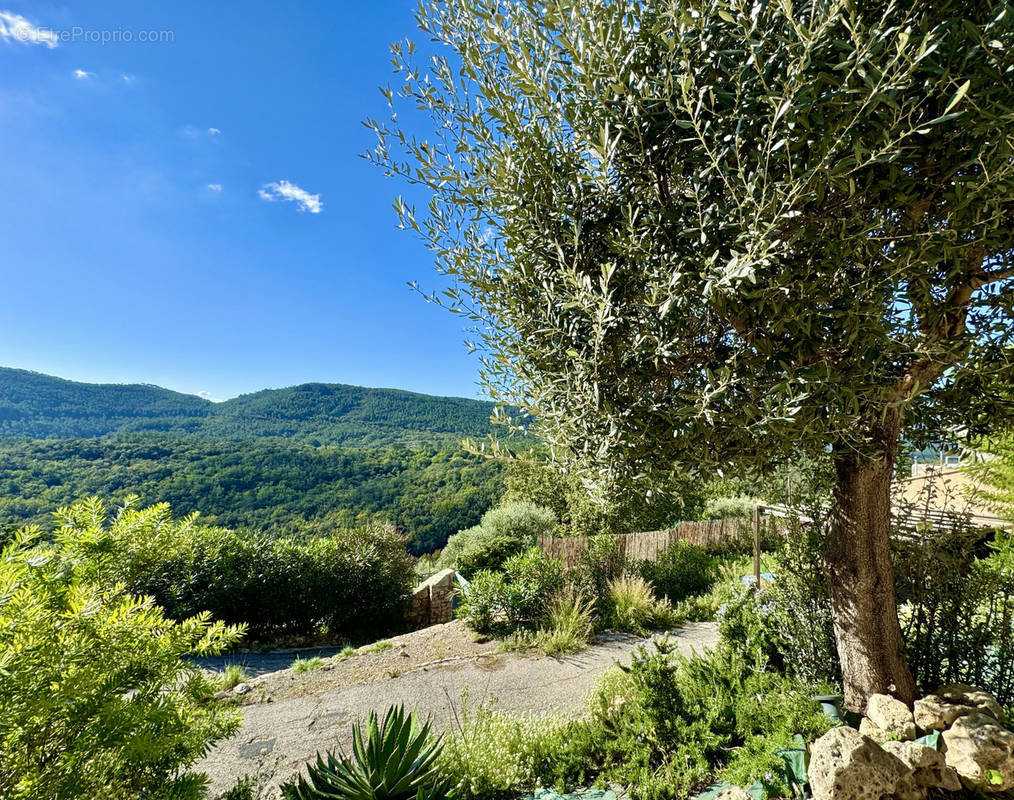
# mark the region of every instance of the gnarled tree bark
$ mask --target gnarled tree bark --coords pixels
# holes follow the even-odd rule
[[[859,452],[838,445],[833,452],[836,480],[832,521],[826,544],[826,556],[829,568],[833,619],[844,684],[846,708],[862,714],[871,693],[892,694],[908,704],[914,702],[916,687],[906,661],[894,590],[894,575],[890,549],[891,509],[891,483],[900,430],[900,413],[892,409],[883,420],[869,426],[872,452]]]

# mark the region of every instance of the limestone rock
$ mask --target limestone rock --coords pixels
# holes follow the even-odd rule
[[[898,739],[907,740],[914,739],[916,734],[915,720],[912,713],[905,703],[889,695],[883,694],[874,694],[869,697],[866,710],[866,717],[879,730],[884,732],[887,739]]]
[[[237,695],[245,695],[251,691],[251,686],[246,683],[238,683],[233,689],[233,693]]]
[[[1000,723],[1004,723],[1004,716],[1001,706],[991,694],[967,685],[955,684],[942,687],[914,704],[914,718],[918,727],[924,730],[945,730],[958,718],[972,714],[979,713],[991,716]]]
[[[920,789],[924,790],[938,788],[950,791],[957,791],[961,789],[961,782],[955,770],[947,765],[944,755],[935,749],[914,741],[888,741],[882,745],[884,750],[900,759],[912,771],[915,784]]]
[[[812,745],[808,777],[814,800],[879,800],[893,794],[901,800],[913,800],[921,796],[912,777],[912,772],[902,760],[884,750],[875,742],[852,728],[842,726],[831,729]]]
[[[1014,788],[1014,733],[1001,726],[994,717],[984,714],[971,714],[957,718],[951,728],[942,733],[946,747],[945,756],[947,764],[957,772],[965,784],[989,792],[1002,792]]]
[[[859,732],[863,735],[868,737],[879,743],[882,743],[888,740],[888,736],[886,732],[881,729],[867,717],[863,717],[860,721]]]

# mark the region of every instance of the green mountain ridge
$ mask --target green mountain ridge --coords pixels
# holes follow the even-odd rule
[[[494,407],[491,402],[455,397],[441,397],[394,389],[379,389],[338,384],[310,383],[279,389],[266,389],[218,403],[148,384],[95,384],[72,381],[27,370],[0,367],[0,437],[43,439],[93,438],[110,435],[149,432],[198,435],[202,437],[235,441],[277,436],[318,445],[381,447],[390,445],[451,444],[467,437],[483,437],[493,430],[489,420]]]

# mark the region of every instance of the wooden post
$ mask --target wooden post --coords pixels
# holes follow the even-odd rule
[[[760,518],[761,504],[755,504],[753,511],[753,522],[752,520],[753,529],[754,567],[755,586],[759,592],[761,586],[760,580],[761,566],[761,548],[760,525]]]

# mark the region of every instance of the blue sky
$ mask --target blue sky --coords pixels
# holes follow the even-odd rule
[[[405,282],[417,279],[425,289],[440,286],[429,252],[412,234],[397,230],[391,202],[405,188],[356,156],[373,143],[361,120],[386,111],[377,87],[392,80],[387,43],[408,36],[418,38],[412,17],[415,1],[383,0],[374,3],[312,2],[18,2],[0,0],[0,363],[87,381],[152,383],[218,398],[311,380],[389,387],[476,397],[477,362],[465,351],[461,321],[411,292]],[[162,32],[160,41],[139,41],[148,31]]]

